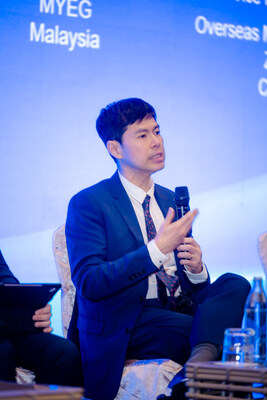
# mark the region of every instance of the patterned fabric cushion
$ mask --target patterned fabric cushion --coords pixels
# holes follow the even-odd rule
[[[267,232],[264,232],[258,239],[258,250],[261,261],[264,271],[264,272],[267,277]]]
[[[16,370],[16,383],[19,384],[30,385],[35,384],[35,375],[32,371],[25,369],[21,367],[17,367]]]
[[[171,360],[163,359],[158,359],[154,360],[126,360],[125,366],[124,368],[119,390],[115,400],[155,400],[159,394],[170,394],[165,392],[169,383],[182,367]]]
[[[61,291],[61,302],[62,324],[63,333],[64,337],[68,337],[67,336],[68,329],[72,314],[75,298],[76,290],[72,282],[71,278],[71,274],[68,255],[66,243],[65,230],[65,224],[58,229],[54,233],[52,241],[52,247],[55,260],[58,277],[60,282],[62,286]]]

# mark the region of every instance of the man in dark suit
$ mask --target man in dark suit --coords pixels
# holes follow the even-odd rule
[[[198,210],[189,211],[183,218],[177,220],[175,209],[174,193],[154,183],[150,175],[164,167],[165,155],[163,141],[156,118],[156,113],[152,106],[140,99],[127,99],[111,104],[101,111],[97,121],[97,131],[117,165],[118,170],[112,177],[82,191],[72,198],[69,205],[66,227],[66,236],[73,281],[77,290],[77,302],[70,329],[70,337],[75,333],[73,328],[78,327],[85,381],[86,396],[94,400],[113,400],[118,390],[124,364],[126,358],[142,359],[159,358],[169,358],[181,364],[187,361],[201,361],[214,360],[219,357],[225,328],[241,326],[244,304],[251,285],[243,278],[233,274],[225,274],[211,285],[206,267],[202,261],[201,249],[193,237],[187,237]]]
[[[19,366],[34,372],[37,383],[64,385],[73,386],[83,386],[81,362],[79,352],[75,344],[70,341],[49,333],[53,330],[50,325],[51,307],[48,303],[44,308],[35,311],[32,317],[32,329],[25,321],[25,314],[18,309],[8,311],[8,319],[15,321],[15,326],[10,327],[7,321],[0,320],[0,380],[15,381],[15,368]],[[9,283],[18,284],[18,279],[13,275],[5,261],[1,251],[0,252],[0,283],[3,284]],[[1,304],[0,311],[5,310],[5,305]]]

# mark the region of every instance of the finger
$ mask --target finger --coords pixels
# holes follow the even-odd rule
[[[192,260],[193,256],[190,252],[182,251],[184,252],[179,252],[177,255],[177,256],[179,259]]]
[[[45,320],[47,321],[38,321],[34,323],[34,326],[37,328],[46,328],[50,327],[50,320]]]
[[[34,323],[35,327],[39,327],[46,328],[50,326],[50,321],[38,321]]]
[[[43,314],[47,313],[47,314],[51,312],[51,306],[50,304],[46,304],[46,306],[42,308],[35,311],[35,315],[39,314]]]
[[[197,251],[199,250],[200,252],[200,247],[198,243],[193,239],[195,238],[189,237],[185,237],[183,243],[180,245],[184,245],[189,246],[189,248],[193,251]]]
[[[46,314],[42,313],[44,314],[34,314],[32,317],[33,320],[36,321],[41,321],[50,320],[52,314],[50,313],[44,313]]]
[[[178,220],[179,223],[183,225],[186,230],[187,234],[188,233],[192,226],[192,224],[195,218],[198,213],[198,210],[196,209],[192,211],[190,211],[184,215],[181,219]]]
[[[203,269],[202,263],[197,262],[195,259],[191,260],[181,259],[183,260],[179,260],[179,263],[187,268],[188,268],[189,271],[193,273],[200,273],[204,270]]]
[[[188,267],[193,267],[195,266],[195,262],[191,260],[187,259],[180,259],[179,262],[180,264]]]
[[[191,245],[186,244],[182,243],[184,244],[180,244],[177,248],[178,251],[183,252],[185,251],[192,252],[194,251],[194,247],[190,244]]]
[[[198,213],[198,209],[194,209],[194,210],[191,211],[191,210],[186,213],[181,219],[187,220],[191,220],[193,221],[197,215]]]
[[[163,223],[165,225],[166,225],[170,224],[173,220],[174,219],[175,213],[174,209],[170,207],[168,210],[167,214]]]
[[[183,243],[184,244],[189,244],[187,245],[192,244],[193,246],[194,241],[196,243],[193,237],[185,237]]]
[[[50,325],[50,321],[49,320],[49,324],[45,324],[45,325],[39,322],[37,322],[33,325],[37,328],[43,328],[43,332],[46,333],[50,333],[54,330],[53,329]]]
[[[47,328],[44,328],[43,331],[45,333],[51,333],[53,330],[53,328],[51,327]]]
[[[195,218],[199,212],[199,210],[197,209],[195,209],[192,211],[193,219],[195,219]]]

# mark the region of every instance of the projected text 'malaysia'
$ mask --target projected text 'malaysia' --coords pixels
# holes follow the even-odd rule
[[[77,45],[79,48],[85,48],[100,49],[100,38],[98,34],[91,34],[89,28],[84,32],[75,32],[64,30],[60,30],[59,25],[56,25],[52,28],[46,28],[45,24],[41,23],[38,28],[34,22],[30,22],[30,41],[40,42],[43,43],[67,46],[69,51],[73,51]]]

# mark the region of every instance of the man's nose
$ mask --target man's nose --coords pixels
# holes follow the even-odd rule
[[[159,147],[161,144],[161,137],[158,135],[153,135],[152,138],[152,146],[155,147]]]

